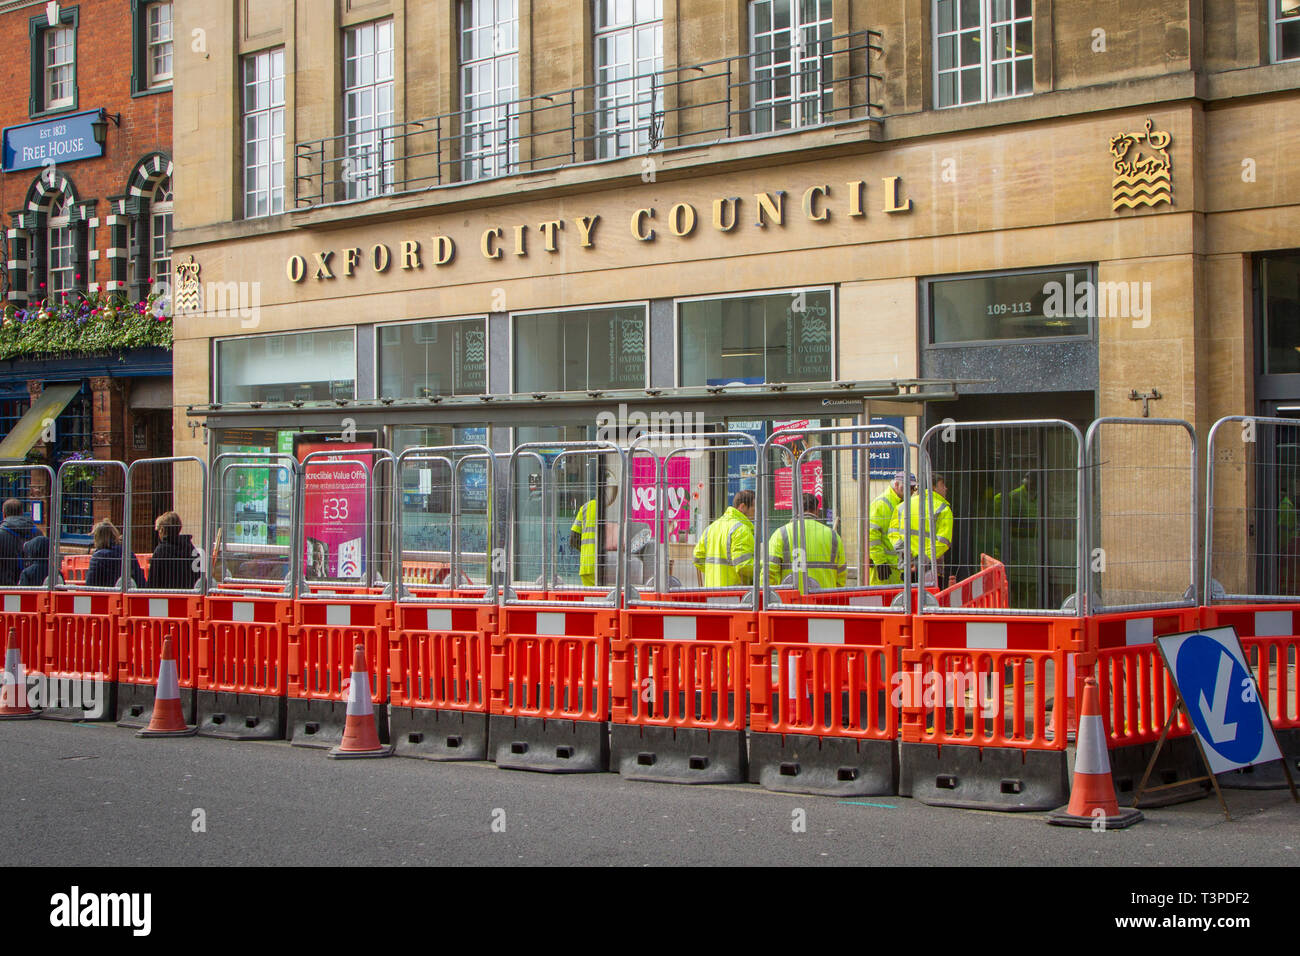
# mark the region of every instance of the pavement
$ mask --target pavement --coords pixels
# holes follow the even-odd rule
[[[490,763],[442,763],[403,758],[333,762],[322,751],[276,742],[235,742],[204,738],[142,740],[116,726],[36,720],[0,723],[0,771],[4,780],[0,825],[0,865],[129,866],[398,865],[700,865],[1033,866],[1054,865],[1254,867],[1300,865],[1300,810],[1287,791],[1224,791],[1234,819],[1227,821],[1214,798],[1147,811],[1145,821],[1126,831],[1049,828],[1042,813],[1002,813],[931,807],[900,797],[841,798],[771,793],[753,785],[681,786],[628,781],[616,774],[555,775],[503,770]]]

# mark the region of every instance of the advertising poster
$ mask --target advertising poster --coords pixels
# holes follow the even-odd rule
[[[365,572],[364,538],[366,515],[366,468],[356,462],[368,462],[369,456],[358,456],[349,462],[347,452],[375,447],[373,441],[342,442],[329,440],[321,436],[302,436],[295,438],[295,454],[300,464],[309,454],[322,451],[331,452],[330,459],[315,459],[305,467],[304,550],[303,556],[305,575],[308,580],[345,579],[361,578]]]
[[[681,455],[670,458],[658,467],[666,467],[665,482],[666,503],[658,502],[658,488],[656,482],[656,461],[647,455],[638,455],[633,461],[631,521],[647,523],[653,530],[656,541],[663,543],[667,534],[669,540],[686,540],[690,524],[689,492],[690,478],[690,459]]]
[[[804,461],[801,466],[801,488],[806,493],[816,494],[819,509],[824,506],[824,480],[822,463],[818,461]],[[773,507],[778,510],[793,510],[793,467],[784,467],[776,470],[774,477],[775,488]]]

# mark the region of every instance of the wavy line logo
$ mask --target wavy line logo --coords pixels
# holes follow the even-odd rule
[[[827,323],[822,319],[815,316],[806,315],[803,320],[801,330],[801,344],[808,345],[816,343],[825,343],[829,337],[829,328]]]
[[[622,341],[622,354],[644,354],[644,326],[642,320],[621,320],[620,329]]]
[[[1163,201],[1172,204],[1173,194],[1171,161],[1168,151],[1171,140],[1169,132],[1154,130],[1152,121],[1148,118],[1143,131],[1119,134],[1111,139],[1110,146],[1115,174],[1112,184],[1113,211],[1126,207],[1131,209],[1141,206],[1154,207]]]
[[[485,353],[484,333],[480,331],[468,331],[465,337],[465,357],[467,362],[480,363],[484,361]]]

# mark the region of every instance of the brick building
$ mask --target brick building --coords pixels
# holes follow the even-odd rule
[[[74,3],[0,3],[0,43],[7,54],[0,63],[0,123],[4,128],[0,207],[4,220],[4,268],[0,283],[5,313],[0,346],[0,464],[43,462],[55,467],[75,455],[124,461],[171,454],[171,320],[139,315],[137,304],[155,297],[150,312],[165,312],[171,275],[172,169],[172,3],[140,0],[80,0]],[[92,503],[98,489],[66,485],[65,535],[83,535],[99,511]],[[22,493],[21,482],[11,478],[8,493]],[[56,420],[53,430],[41,426],[51,416]]]

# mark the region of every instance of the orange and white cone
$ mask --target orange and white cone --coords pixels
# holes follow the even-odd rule
[[[1122,829],[1142,820],[1144,815],[1135,808],[1119,808],[1116,796],[1109,761],[1104,724],[1100,713],[1099,692],[1096,679],[1090,676],[1086,681],[1076,743],[1075,770],[1068,807],[1048,815],[1049,824],[1099,829]]]
[[[26,691],[26,677],[15,627],[11,627],[8,632],[3,682],[0,686],[0,719],[35,719],[39,715],[28,705]]]
[[[167,636],[164,640],[157,682],[154,707],[149,725],[136,733],[136,737],[167,737],[190,736],[197,733],[197,727],[186,726],[180,698],[176,654],[172,636]]]
[[[348,698],[344,734],[341,744],[328,752],[327,756],[333,758],[390,757],[394,747],[382,745],[379,740],[371,695],[369,677],[363,644],[356,645]]]

